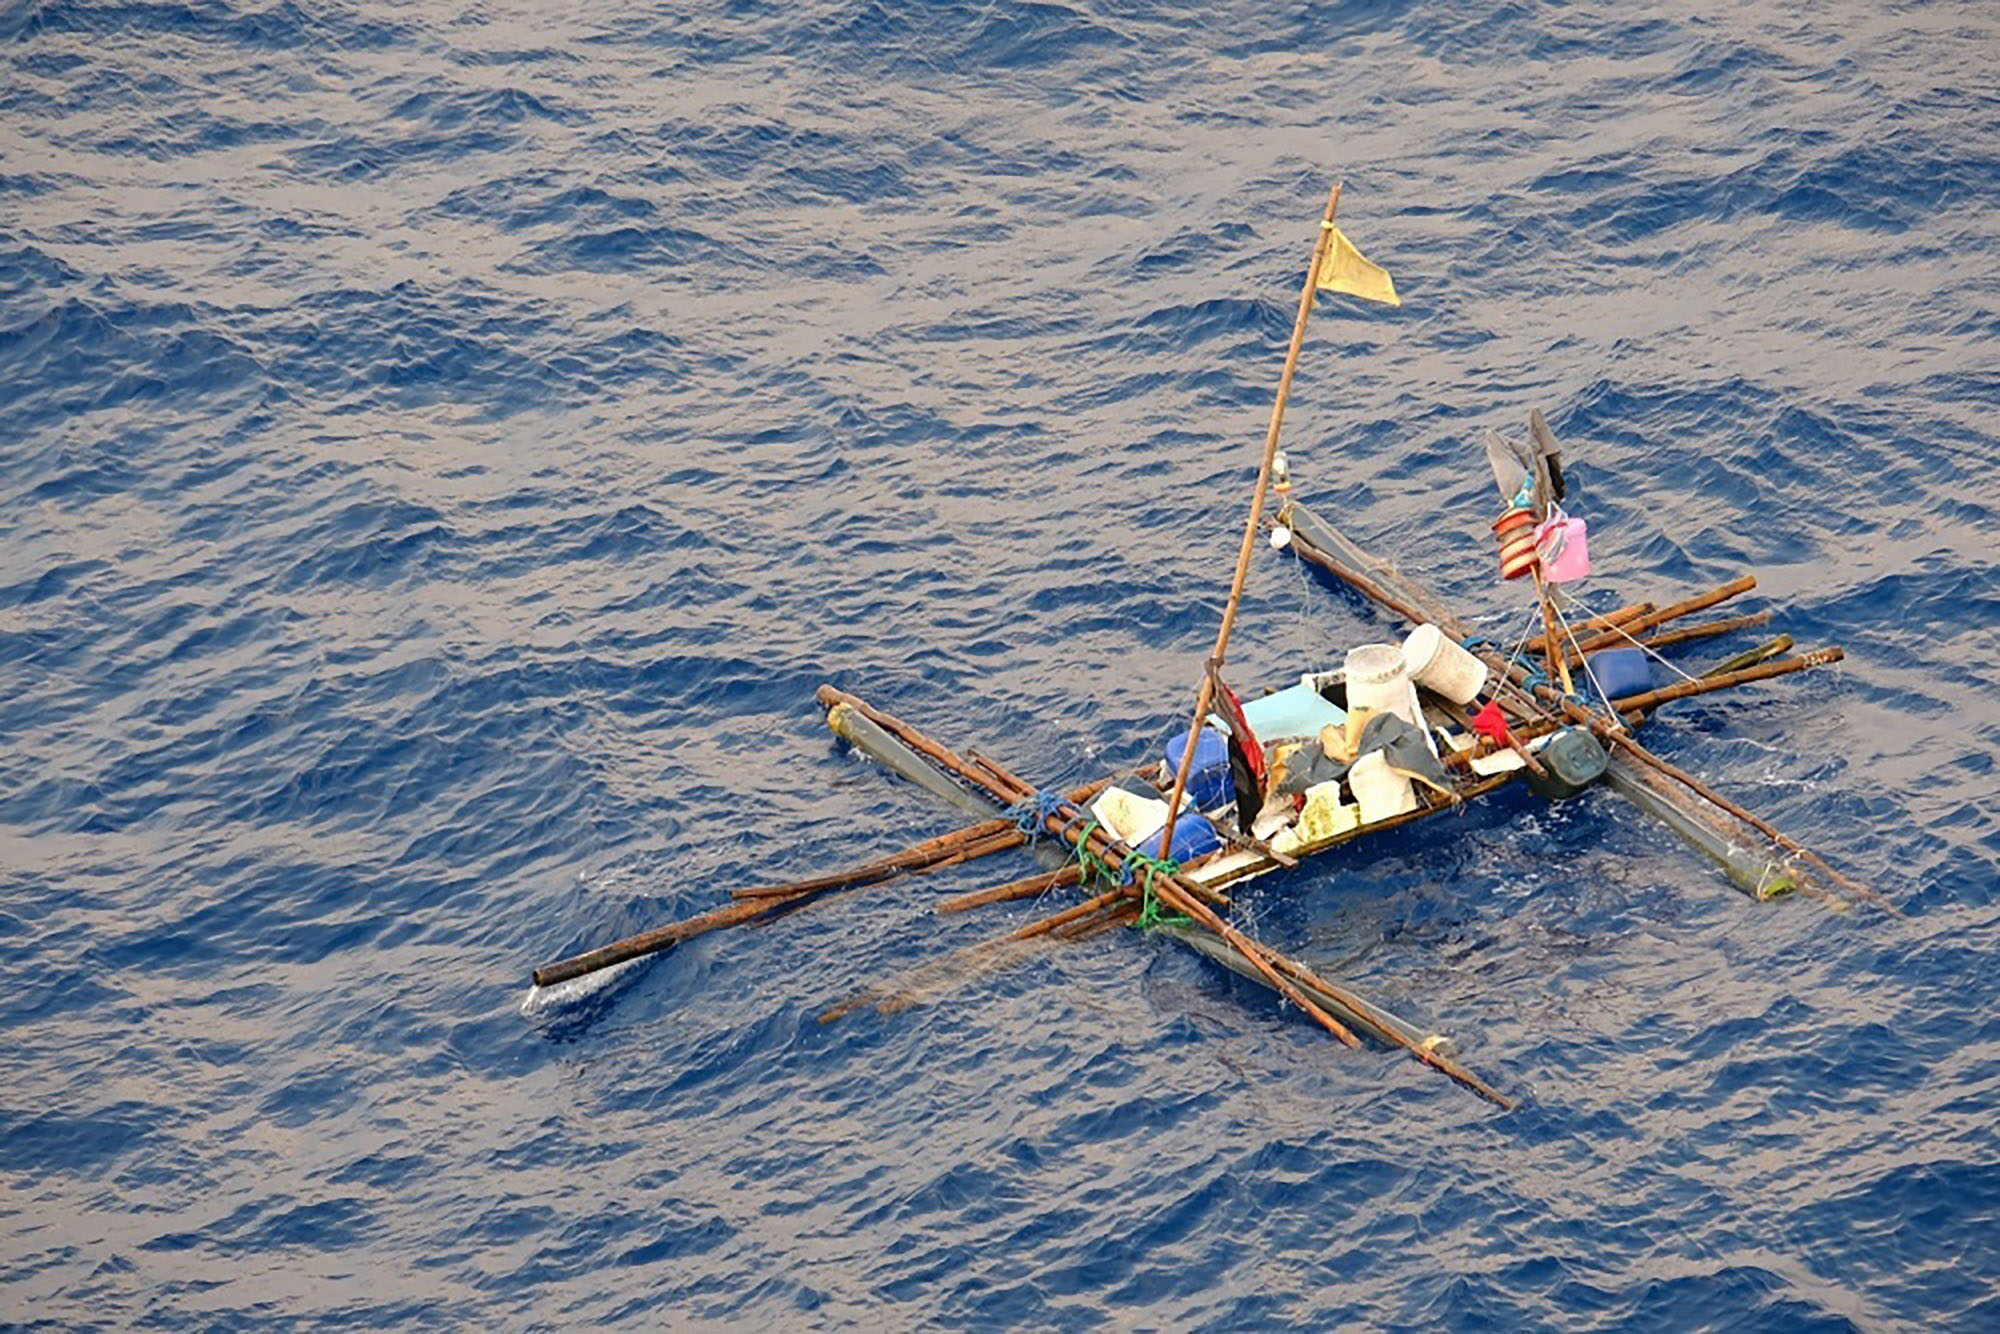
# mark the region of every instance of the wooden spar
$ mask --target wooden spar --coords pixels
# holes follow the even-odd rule
[[[1172,850],[1175,827],[1201,733],[1213,702],[1213,681],[1223,665],[1230,634],[1238,611],[1258,535],[1289,392],[1298,362],[1315,295],[1320,267],[1330,243],[1342,187],[1338,181],[1330,191],[1304,284],[1268,427],[1257,479],[1230,590],[1210,657],[1201,676],[1189,735],[1167,800],[1168,811],[1160,843],[1163,852]]]
[[[1054,889],[1079,884],[1082,877],[1081,863],[1071,861],[1053,870],[1001,885],[941,900],[935,906],[935,912],[942,915],[956,913],[993,903],[1035,897]]]
[[[1669,701],[1685,698],[1736,685],[1778,677],[1809,668],[1827,665],[1844,659],[1844,651],[1837,646],[1812,651],[1800,656],[1781,659],[1751,667],[1678,683],[1651,691],[1622,698],[1617,703],[1621,711],[1645,711]]]
[[[1574,687],[1568,668],[1568,657],[1562,647],[1563,639],[1556,627],[1549,591],[1538,563],[1533,570],[1537,601],[1544,627],[1544,653],[1551,678],[1559,681],[1565,694],[1573,693]]]
[[[1009,934],[1007,939],[1017,941],[1032,939],[1095,913],[1116,902],[1133,897],[1129,887],[1120,886],[1078,903],[1051,916],[1029,924]]]
[[[1618,646],[1623,643],[1634,643],[1641,647],[1656,650],[1677,644],[1721,635],[1766,624],[1774,617],[1769,609],[1740,616],[1723,618],[1645,636],[1631,641],[1616,638],[1600,642],[1593,640],[1586,641],[1570,655],[1572,666],[1580,662],[1582,654]]]
[[[1814,852],[1739,805],[1715,792],[1693,776],[1650,751],[1626,734],[1608,728],[1599,718],[1568,700],[1561,700],[1560,705],[1566,715],[1650,768],[1674,780],[1708,802],[1762,833],[1775,845],[1809,861],[1842,889],[1897,916],[1905,915],[1884,896],[1852,880],[1828,864]]]
[[[1639,602],[1589,619],[1576,625],[1572,631],[1578,635],[1605,630],[1627,623],[1657,610],[1652,602]],[[1535,636],[1524,645],[1524,652],[1537,653],[1544,651],[1546,641],[1544,636]]]
[[[1154,893],[1164,904],[1191,918],[1239,949],[1285,996],[1349,1046],[1358,1046],[1358,1040],[1332,1015],[1298,989],[1302,981],[1352,1006],[1345,990],[1314,976],[1309,969],[1246,937],[1221,920],[1201,900],[1186,894],[1169,877],[1154,886]],[[1394,1041],[1422,1062],[1442,1072],[1502,1108],[1510,1110],[1517,1104],[1450,1059],[1394,1029],[1383,1029]]]
[[[1636,638],[1657,626],[1694,612],[1706,609],[1755,588],[1757,579],[1752,575],[1744,575],[1715,589],[1660,609],[1593,638],[1584,647],[1586,651],[1618,643],[1628,642],[1628,637]]]
[[[996,821],[1005,828],[919,850],[915,849],[856,868],[780,885],[732,890],[731,897],[738,900],[778,900],[795,898],[841,888],[859,887],[895,877],[924,874],[977,857],[1019,846],[1027,840],[1012,821]]]
[[[951,831],[866,865],[782,885],[735,890],[731,896],[736,899],[783,898],[865,884],[900,875],[924,874],[1017,846],[1028,841],[1013,818],[994,818]],[[1107,777],[1073,791],[1066,799],[1079,804],[1089,801],[1116,781]]]
[[[1469,1070],[1441,1052],[1432,1043],[1411,1041],[1398,1032],[1399,1042],[1419,1060],[1442,1072],[1504,1109],[1511,1110],[1517,1103],[1485,1083]],[[1339,989],[1319,978],[1301,963],[1276,955],[1279,966],[1298,982],[1331,994],[1339,994]]]
[[[1200,897],[1189,892],[1190,884],[1178,873],[1148,876],[1148,888],[1160,902],[1203,926],[1235,948],[1281,993],[1346,1045],[1359,1047],[1359,1040],[1331,1013],[1300,990],[1300,981],[1337,1000],[1352,1013],[1363,1001],[1337,986],[1315,976],[1305,966],[1252,939],[1222,920]],[[1446,1074],[1502,1108],[1511,1110],[1516,1104],[1451,1059],[1393,1027],[1379,1030],[1422,1062]],[[986,763],[993,772],[1027,796],[1033,789],[990,758]]]
[[[1335,575],[1389,612],[1412,624],[1429,621],[1454,637],[1464,638],[1463,623],[1388,563],[1373,557],[1301,505],[1292,507],[1293,550]],[[1724,865],[1734,878],[1738,870],[1727,840],[1690,837],[1690,830],[1717,834],[1712,821],[1666,791],[1652,793],[1660,808],[1672,812],[1667,824]],[[1746,576],[1712,592],[1649,615],[1653,624],[1720,602],[1755,585],[1754,577]],[[1637,759],[1641,750],[1655,768],[1666,763],[1573,702],[1562,701],[1564,708],[1616,737],[1616,745]],[[1771,837],[1770,827],[1737,807],[1702,790],[1682,785],[1714,810],[1729,814],[1745,827]],[[1654,805],[1634,798],[1634,784],[1624,781],[1613,786],[1649,812],[1659,814]],[[1837,882],[1846,880],[1810,851],[1800,853],[1829,872]],[[1619,701],[1621,712],[1636,712],[1633,699]],[[1887,904],[1880,896],[1855,886],[1860,895]],[[1518,702],[1519,690],[1506,691]],[[1543,688],[1544,699],[1556,692]],[[1497,660],[1488,655],[1489,669]]]
[[[786,901],[748,900],[730,903],[704,914],[627,938],[591,951],[535,968],[533,975],[534,984],[539,987],[549,986],[656,952],[710,931],[747,922],[786,906]]]
[[[1703,677],[1719,676],[1760,664],[1790,650],[1795,642],[1789,634],[1781,634],[1755,647],[1726,659],[1701,673]]]
[[[1182,873],[1159,873],[1148,878],[1149,887],[1163,903],[1207,928],[1205,936],[1215,944],[1197,946],[1207,952],[1226,949],[1230,967],[1240,963],[1344,1042],[1358,1047],[1360,1041],[1317,999],[1301,988],[1309,989],[1346,1012],[1384,1042],[1403,1047],[1418,1058],[1506,1109],[1516,1105],[1435,1049],[1435,1043],[1413,1036],[1413,1029],[1352,992],[1312,975],[1304,966],[1247,937],[1217,917]],[[971,780],[998,785],[988,788],[1000,799],[1017,802],[1033,795],[1033,789],[989,756],[975,773],[969,763],[898,720],[828,685],[818,691],[819,703],[830,710],[841,705],[875,723],[886,735]],[[1103,911],[1109,922],[1135,912],[1136,886],[1124,889]],[[1079,830],[1053,814],[1047,824],[1072,844],[1079,841]],[[820,1018],[824,1023],[867,1001],[866,995],[835,1006]],[[1071,918],[1079,934],[1098,928],[1099,919]],[[1115,845],[1103,846],[1108,865],[1122,858]],[[1070,928],[1056,925],[1049,934],[1060,934]],[[1505,775],[1487,781],[1498,787]]]
[[[871,884],[902,875],[921,874],[1021,845],[1026,839],[1012,819],[991,819],[944,834],[864,866],[783,885],[738,891],[733,902],[697,916],[631,936],[587,952],[535,968],[533,978],[536,986],[548,986],[660,951],[718,929],[751,923],[825,893]],[[1071,801],[1087,801],[1112,782],[1110,778],[1087,785],[1070,794]]]

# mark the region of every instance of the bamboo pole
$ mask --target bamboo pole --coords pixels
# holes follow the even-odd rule
[[[1550,677],[1559,681],[1565,695],[1573,693],[1574,688],[1568,667],[1568,656],[1562,647],[1563,639],[1556,627],[1547,586],[1538,563],[1533,570],[1534,584],[1544,629],[1544,652]]]
[[[546,987],[656,952],[710,931],[747,922],[785,906],[790,901],[746,900],[730,903],[698,916],[642,933],[578,955],[536,968],[533,972],[534,986]]]
[[[919,850],[914,849],[864,866],[780,885],[754,887],[731,891],[731,897],[738,900],[787,899],[847,887],[857,887],[898,876],[924,874],[980,856],[1016,847],[1027,841],[1012,820],[998,821],[1005,828]]]
[[[1726,659],[1703,672],[1702,677],[1719,676],[1760,664],[1790,650],[1794,642],[1790,634],[1781,634],[1750,649]]]
[[[1642,601],[1591,618],[1574,626],[1574,633],[1579,635],[1609,629],[1626,623],[1653,612],[1656,608],[1652,602]],[[1538,653],[1543,651],[1546,643],[1544,636],[1536,636],[1528,641],[1523,652]]]
[[[1348,1047],[1361,1045],[1350,1029],[1301,991],[1293,976],[1312,977],[1305,968],[1224,922],[1202,897],[1200,888],[1178,872],[1151,875],[1146,886],[1162,904],[1197,922],[1235,949],[1272,987]],[[933,755],[947,768],[957,773],[970,769],[970,764],[898,720],[830,686],[823,686],[817,695],[825,708],[844,702],[914,748]],[[1501,1107],[1512,1110],[1516,1103],[1490,1087],[1462,1066],[1391,1027],[1378,1027],[1373,1031]],[[1034,789],[988,756],[981,767],[999,784],[995,790],[1017,802],[1032,796]],[[1322,979],[1314,978],[1308,983],[1351,1010],[1364,1011],[1366,1003],[1352,993]],[[1072,843],[1080,840],[1080,832],[1051,815],[1049,825]],[[1105,900],[1136,897],[1136,887],[1123,887]],[[1108,848],[1110,858],[1119,856],[1115,848]]]
[[[1781,676],[1809,668],[1827,665],[1842,660],[1845,652],[1837,646],[1730,672],[1677,683],[1651,691],[1622,698],[1616,704],[1621,711],[1645,711],[1670,701],[1689,697],[1732,686]]]
[[[1131,887],[1122,885],[1071,906],[1051,916],[1025,926],[1009,934],[1006,938],[1015,941],[1032,939],[1094,913],[1116,902],[1134,896]]]
[[[1755,588],[1757,579],[1752,575],[1744,575],[1708,592],[1686,599],[1637,618],[1615,629],[1594,637],[1585,647],[1585,651],[1591,651],[1598,647],[1637,638],[1653,628],[1697,611],[1706,609]]]
[[[1625,640],[1620,636],[1587,640],[1570,654],[1570,667],[1584,661],[1584,654],[1593,654],[1602,648],[1616,648],[1620,643],[1637,644],[1642,648],[1667,648],[1672,644],[1685,644],[1691,640],[1707,640],[1716,636],[1769,623],[1773,612],[1751,612],[1746,616],[1725,616],[1719,620],[1705,620],[1694,626],[1683,626],[1677,630],[1667,630],[1635,640]]]
[[[1297,313],[1266,434],[1258,476],[1230,589],[1211,655],[1200,678],[1189,736],[1168,799],[1168,812],[1160,845],[1164,854],[1170,852],[1179,811],[1203,727],[1213,701],[1213,682],[1224,662],[1228,643],[1241,600],[1258,534],[1289,391],[1298,362],[1315,295],[1320,266],[1330,242],[1342,187],[1338,182],[1331,188],[1300,298]]]
[[[1601,719],[1567,699],[1557,702],[1565,714],[1611,744],[1615,744],[1643,764],[1672,779],[1718,809],[1725,812],[1766,836],[1777,846],[1813,863],[1832,881],[1857,898],[1864,899],[1899,917],[1904,915],[1890,900],[1839,872],[1816,853],[1741,806],[1720,795],[1693,776],[1650,751],[1627,734],[1609,727]],[[1786,668],[1795,671],[1815,658],[1837,662],[1840,650],[1831,648],[1786,661],[1800,665]],[[1757,679],[1750,675],[1760,668],[1730,675],[1740,679]],[[1718,678],[1711,688],[1736,682]]]
[[[643,932],[534,969],[533,980],[536,986],[548,986],[664,950],[717,929],[746,924],[832,891],[860,887],[898,876],[926,873],[1014,847],[1028,841],[1012,819],[996,818],[965,826],[863,866],[782,885],[735,891],[733,902],[694,917]],[[1114,780],[1106,778],[1070,793],[1072,802],[1087,801]]]
[[[1079,863],[1071,861],[1053,870],[997,886],[941,900],[935,905],[935,911],[942,915],[952,914],[993,903],[1036,897],[1053,889],[1081,883],[1082,868]]]

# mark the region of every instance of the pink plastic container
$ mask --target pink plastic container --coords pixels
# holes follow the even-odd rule
[[[1587,526],[1584,520],[1568,516],[1558,509],[1536,531],[1536,543],[1545,579],[1553,584],[1585,578],[1590,572],[1587,544]]]

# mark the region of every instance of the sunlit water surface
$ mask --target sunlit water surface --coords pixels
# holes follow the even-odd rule
[[[0,15],[0,1077],[0,1323],[31,1327],[899,1327],[1979,1329],[2000,1326],[1995,708],[2000,113],[1986,5],[993,5],[27,3]],[[1491,627],[1524,605],[1494,578],[1479,433],[1541,407],[1565,442],[1598,568],[1592,604],[1676,598],[1746,571],[1800,645],[1844,644],[1842,667],[1674,706],[1657,721],[1656,746],[1904,903],[1909,920],[1753,902],[1607,792],[1554,808],[1514,793],[1253,886],[1240,910],[1261,936],[1456,1038],[1467,1062],[1523,1100],[1505,1115],[1394,1051],[1343,1049],[1264,993],[1161,940],[1119,931],[952,989],[905,1013],[815,1023],[827,1004],[1050,910],[1030,903],[937,920],[933,899],[1026,873],[1011,855],[702,941],[578,994],[523,1004],[531,964],[720,903],[729,889],[877,856],[958,819],[835,745],[811,698],[829,680],[1047,784],[1140,762],[1185,714],[1216,620],[1320,202],[1339,176],[1348,232],[1397,278],[1400,310],[1321,303],[1286,430],[1301,493]],[[1261,549],[1229,668],[1244,687],[1283,681],[1390,627]]]

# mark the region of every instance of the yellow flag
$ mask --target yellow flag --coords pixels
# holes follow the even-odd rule
[[[1400,302],[1389,273],[1363,257],[1338,227],[1328,224],[1331,240],[1321,262],[1316,284],[1319,289],[1345,293],[1368,300],[1398,306]]]

